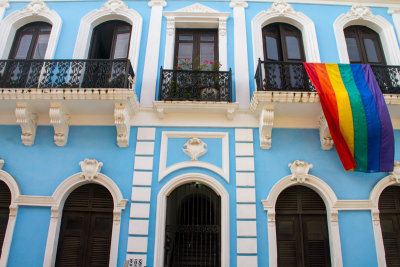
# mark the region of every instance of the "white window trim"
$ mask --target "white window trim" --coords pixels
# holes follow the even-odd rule
[[[114,205],[113,216],[112,238],[111,241],[109,266],[117,266],[119,240],[121,217],[121,212],[125,207],[128,200],[124,199],[121,192],[112,179],[105,175],[100,173],[100,170],[102,163],[95,160],[86,160],[80,163],[82,167],[82,172],[72,175],[61,183],[53,193],[52,198],[51,216],[46,246],[43,267],[49,267],[54,266],[56,258],[59,234],[63,207],[66,200],[71,192],[80,186],[90,183],[96,183],[102,185],[109,191],[112,196]]]
[[[7,263],[13,235],[15,226],[16,219],[18,208],[18,204],[15,203],[15,201],[21,194],[20,188],[18,184],[14,178],[8,173],[1,169],[4,162],[1,158],[0,161],[0,180],[6,183],[11,193],[11,203],[9,208],[10,210],[7,227],[3,243],[1,254],[0,262],[0,266],[7,266]]]
[[[254,71],[256,70],[259,57],[262,61],[264,59],[263,46],[262,28],[269,24],[278,22],[291,24],[301,31],[305,53],[306,61],[320,63],[320,56],[315,26],[312,20],[301,12],[296,12],[291,5],[283,1],[278,1],[273,3],[271,7],[266,11],[264,10],[257,14],[252,20],[252,35],[253,49]]]
[[[197,3],[172,12],[165,12],[163,13],[167,20],[167,29],[165,50],[164,67],[166,69],[173,69],[175,42],[175,32],[176,28],[205,28],[218,29],[219,62],[222,64],[220,71],[228,71],[227,60],[227,35],[226,20],[230,17],[230,13],[226,12],[220,12],[203,5]]]
[[[181,185],[192,182],[200,182],[210,187],[215,193],[221,197],[221,267],[229,267],[230,252],[229,245],[229,195],[225,188],[217,181],[213,178],[204,174],[194,173],[187,173],[174,178],[164,185],[158,194],[157,203],[156,228],[155,239],[154,262],[155,267],[163,266],[164,256],[164,246],[166,217],[167,197],[172,191]]]
[[[395,32],[392,24],[382,17],[378,15],[374,15],[369,8],[361,5],[353,5],[347,14],[341,14],[335,21],[333,25],[337,44],[340,61],[342,63],[349,63],[349,58],[345,39],[344,30],[347,26],[358,25],[365,26],[372,29],[379,34],[386,61],[388,65],[400,65],[400,51]]]
[[[277,246],[276,231],[275,210],[276,202],[280,194],[287,188],[296,185],[302,185],[310,188],[318,193],[325,203],[327,211],[327,221],[329,234],[329,238],[331,261],[332,266],[343,266],[338,221],[338,211],[334,206],[337,201],[337,198],[333,190],[322,180],[314,176],[308,174],[308,169],[307,173],[301,174],[293,172],[293,174],[283,178],[276,183],[271,190],[266,200],[262,200],[263,205],[268,217],[268,236],[269,258],[269,266],[274,267],[278,266],[277,259]],[[307,165],[311,168],[313,165]]]
[[[372,205],[371,212],[372,222],[375,240],[375,244],[377,256],[378,264],[379,267],[386,267],[386,262],[384,245],[381,227],[380,221],[379,210],[379,201],[381,194],[387,187],[392,186],[400,186],[400,162],[395,162],[394,172],[380,180],[374,187],[371,191],[369,199]]]
[[[3,59],[7,59],[9,55],[16,31],[21,27],[29,23],[39,21],[50,23],[52,27],[44,59],[52,59],[55,53],[59,36],[61,29],[62,22],[61,18],[56,11],[52,10],[42,1],[32,1],[21,11],[16,11],[7,16],[0,24],[0,31],[5,38],[0,38],[0,57]]]
[[[127,5],[122,0],[108,0],[99,10],[94,10],[84,16],[81,20],[73,56],[74,59],[87,59],[88,57],[93,29],[98,25],[104,22],[112,20],[121,20],[129,23],[132,27],[128,57],[131,62],[132,68],[136,74],[137,68],[138,60],[142,28],[142,18],[138,12],[133,9],[129,9]]]

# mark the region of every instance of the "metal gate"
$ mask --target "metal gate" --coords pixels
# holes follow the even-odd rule
[[[177,188],[168,196],[167,205],[166,231],[165,242],[165,252],[164,267],[216,267],[220,266],[220,251],[221,247],[220,236],[221,223],[220,214],[220,197],[211,189],[205,185],[196,182],[185,184]]]

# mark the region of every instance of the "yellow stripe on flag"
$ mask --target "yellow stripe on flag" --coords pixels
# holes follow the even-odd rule
[[[354,156],[354,136],[353,119],[349,96],[345,87],[342,80],[339,69],[337,64],[325,64],[330,81],[336,96],[337,103],[339,116],[339,126],[345,140],[353,156]]]

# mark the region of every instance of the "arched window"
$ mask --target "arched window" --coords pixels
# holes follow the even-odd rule
[[[262,31],[263,37],[264,53],[264,57],[265,61],[281,61],[288,62],[293,61],[298,62],[305,61],[304,51],[302,37],[300,30],[293,26],[289,24],[283,23],[273,23],[264,27]]]
[[[386,261],[386,266],[400,266],[400,187],[396,186],[388,186],[382,193],[379,199],[379,207],[380,221],[385,251]]]
[[[42,22],[34,22],[26,25],[22,27],[17,30],[9,56],[10,59],[44,59],[49,39],[52,26],[48,23]]]
[[[359,64],[378,64],[382,65],[386,64],[381,42],[379,35],[374,31],[368,27],[356,25],[345,28],[344,31],[346,42],[349,58],[350,63]]]
[[[95,184],[86,184],[75,189],[66,200],[64,205],[57,251],[56,266],[109,266],[110,249],[113,220],[113,199],[109,191],[101,185]]]
[[[318,194],[309,188],[302,186],[292,186],[282,192],[277,199],[276,208],[276,229],[278,260],[278,266],[330,266],[331,264],[326,209],[324,202]]]
[[[207,266],[214,267],[221,266],[221,199],[214,191],[205,185],[197,182],[182,185],[177,188],[168,196],[167,201],[166,234],[165,239],[164,266]]]
[[[0,254],[2,250],[1,250],[3,243],[7,227],[9,216],[9,207],[11,203],[11,193],[7,185],[2,181],[0,181]]]
[[[111,20],[103,23],[95,27],[93,31],[92,39],[90,47],[89,56],[90,59],[117,59],[128,58],[129,46],[130,42],[131,30],[131,25],[125,22],[117,20]]]

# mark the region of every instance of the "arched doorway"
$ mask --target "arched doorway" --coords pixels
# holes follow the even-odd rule
[[[221,199],[214,191],[204,184],[197,182],[192,182],[180,186],[173,191],[167,198],[167,209],[165,237],[164,266],[168,267],[191,266],[221,266]]]
[[[388,186],[382,193],[379,199],[379,207],[380,221],[385,252],[386,264],[388,267],[393,266],[400,266],[400,186]]]
[[[56,262],[56,266],[109,266],[110,249],[113,220],[113,199],[109,191],[103,186],[96,184],[86,184],[75,189],[66,200],[63,211],[59,238]]]
[[[278,266],[331,266],[330,252],[327,221],[326,208],[324,203],[320,196],[315,192],[307,187],[301,186],[292,186],[283,191],[278,197],[276,205],[276,229],[278,260]]]

